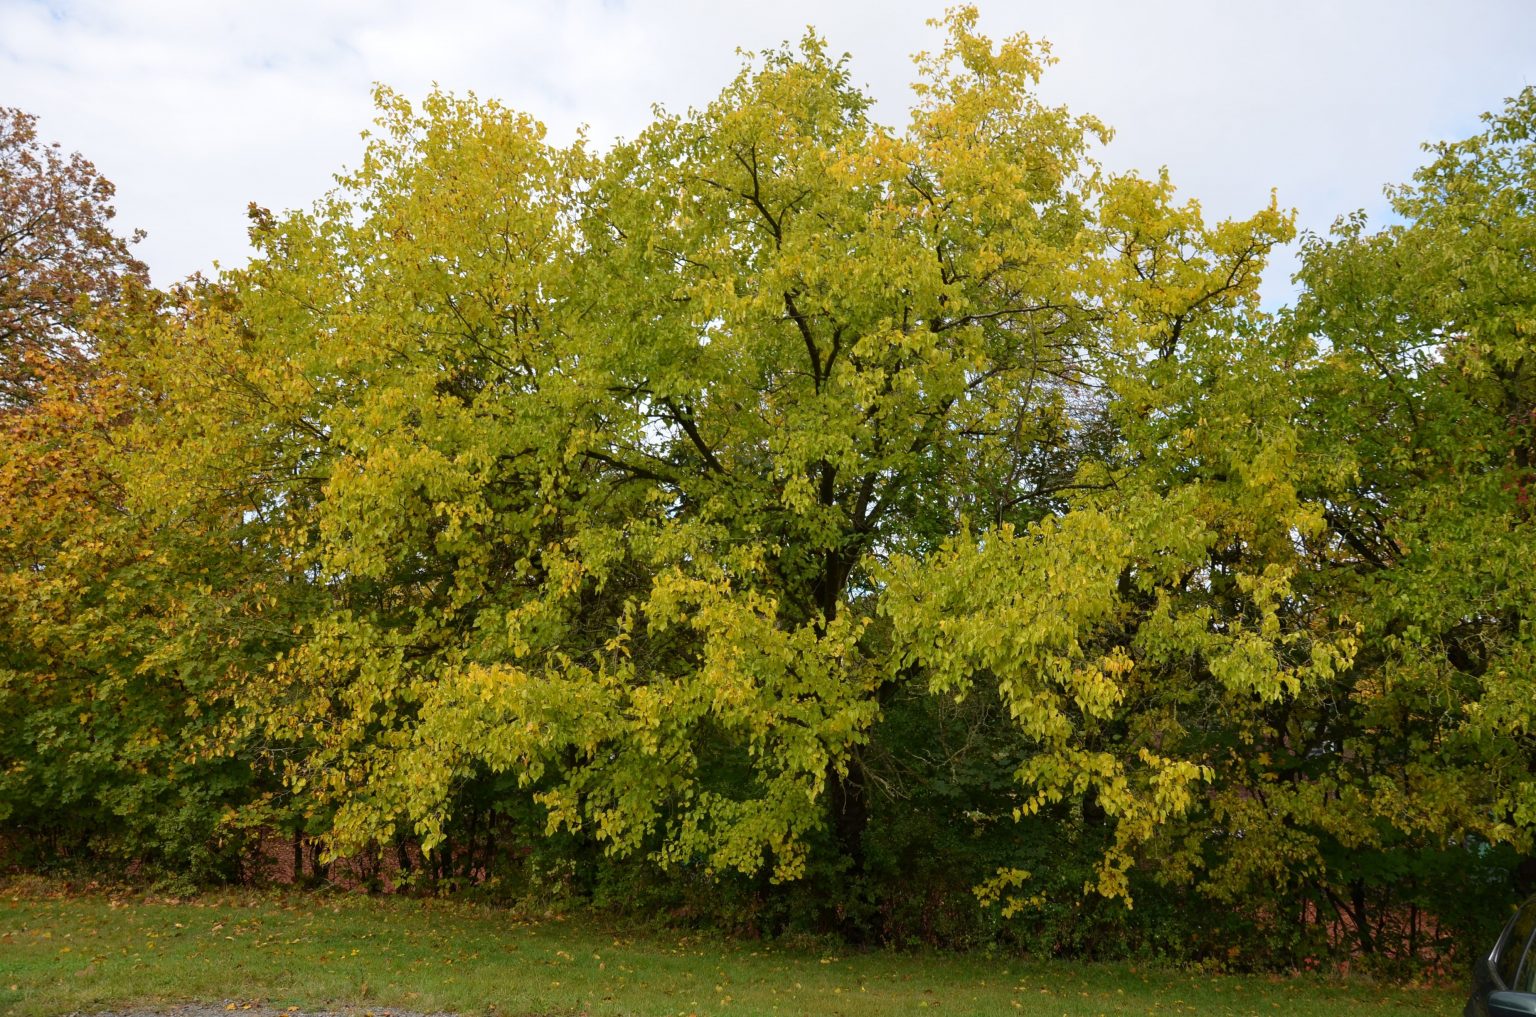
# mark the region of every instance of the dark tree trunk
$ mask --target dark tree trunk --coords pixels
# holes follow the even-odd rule
[[[1367,912],[1367,903],[1364,881],[1356,880],[1351,883],[1351,897],[1360,946],[1363,954],[1371,954],[1375,952],[1375,945],[1371,934]]]
[[[840,774],[833,768],[829,768],[828,779],[832,829],[840,852],[850,863],[852,876],[862,876],[865,870],[864,836],[869,820],[869,811],[862,767],[856,757],[849,757],[846,775]]]
[[[485,833],[482,857],[482,878],[488,882],[494,874],[494,864],[497,852],[499,825],[496,821],[496,816],[494,812],[488,811],[485,826]]]
[[[844,940],[852,944],[862,944],[868,940],[869,932],[856,910],[849,911],[847,904],[861,900],[865,893],[864,880],[866,869],[865,835],[869,824],[869,804],[862,766],[856,756],[849,756],[846,774],[841,774],[829,766],[827,778],[831,829],[840,855],[847,863],[845,885],[829,895],[829,901],[838,901],[830,915],[830,924]]]
[[[413,869],[410,853],[408,849],[406,838],[402,833],[394,838],[394,846],[398,871],[402,877],[409,875]]]
[[[310,839],[309,848],[310,863],[313,882],[317,885],[325,883],[328,878],[328,872],[329,866],[322,861],[322,842],[318,839]]]
[[[468,812],[464,841],[465,845],[459,867],[459,873],[468,884],[474,881],[474,851],[478,829],[479,813],[478,809],[470,808]]]
[[[868,822],[868,806],[864,773],[857,755],[850,753],[846,763],[846,773],[839,773],[835,766],[828,766],[827,781],[831,826],[841,855],[850,861],[852,876],[862,876],[865,866],[864,835]],[[821,633],[835,619],[843,590],[848,580],[855,558],[852,554],[844,552],[827,554],[813,592],[817,610],[822,620],[818,629]],[[829,485],[831,474],[829,468],[824,467],[823,482]]]

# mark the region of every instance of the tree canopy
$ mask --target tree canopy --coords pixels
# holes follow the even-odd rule
[[[112,231],[114,187],[78,152],[66,158],[57,145],[46,145],[37,138],[36,118],[17,108],[0,108],[0,410],[30,402],[50,371],[77,368],[94,353],[95,336],[86,319],[92,307],[113,303],[127,285],[148,283],[146,268],[130,254],[130,247],[142,234],[122,238]]]
[[[1303,242],[1302,296],[1278,315],[1259,308],[1266,256],[1295,233],[1279,203],[1215,224],[1167,178],[1109,173],[1094,158],[1109,129],[1038,98],[1050,52],[1025,36],[988,40],[968,7],[945,17],[941,48],[920,57],[909,123],[888,127],[817,35],[758,55],[704,108],[668,113],[610,149],[551,145],[537,120],[487,100],[435,91],[417,105],[384,87],[361,161],[313,208],[278,215],[253,206],[249,265],[126,305],[89,290],[38,336],[56,360],[67,332],[91,321],[91,384],[35,395],[0,470],[0,503],[15,507],[2,593],[10,610],[0,700],[17,722],[0,742],[0,810],[29,837],[58,836],[62,811],[112,785],[120,843],[229,875],[276,833],[399,878],[566,880],[589,895],[622,894],[635,873],[660,873],[676,895],[719,893],[738,912],[886,939],[943,926],[964,938],[1009,915],[1034,947],[1085,950],[1083,918],[1114,924],[1121,949],[1225,950],[1223,933],[1162,910],[1196,893],[1258,929],[1289,927],[1286,963],[1328,944],[1415,960],[1446,948],[1480,901],[1504,892],[1533,829],[1530,496],[1536,402],[1531,370],[1536,98],[1527,90],[1471,140],[1437,146],[1414,183],[1391,192],[1400,222],[1376,231],[1358,214]],[[111,241],[104,286],[141,272]]]

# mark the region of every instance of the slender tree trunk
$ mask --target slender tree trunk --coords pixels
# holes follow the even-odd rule
[[[457,863],[457,873],[468,882],[472,880],[472,873],[473,855],[478,823],[478,810],[471,808],[467,810],[464,838],[465,847]]]
[[[406,836],[402,833],[397,833],[393,840],[397,871],[394,882],[395,891],[397,892],[405,886],[413,870],[413,865]]]
[[[318,885],[327,881],[329,865],[322,862],[322,845],[320,839],[310,839],[308,843],[311,869],[313,880]]]
[[[482,869],[483,877],[486,881],[490,880],[493,874],[493,868],[497,845],[497,836],[498,830],[494,812],[488,812],[485,827],[485,834],[482,855]]]
[[[1351,885],[1351,896],[1360,945],[1363,953],[1370,954],[1376,952],[1368,921],[1367,906],[1364,881],[1356,879]]]

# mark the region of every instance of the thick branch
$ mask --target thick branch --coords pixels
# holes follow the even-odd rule
[[[666,408],[673,421],[682,428],[709,468],[715,472],[723,474],[725,470],[712,451],[703,440],[695,422],[690,414],[684,413],[669,397],[660,401]]]

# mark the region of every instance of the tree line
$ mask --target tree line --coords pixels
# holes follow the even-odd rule
[[[920,58],[909,124],[889,128],[818,37],[755,56],[704,109],[667,113],[611,148],[551,145],[538,121],[491,101],[434,92],[418,104],[382,87],[361,162],[311,208],[279,215],[252,206],[250,263],[159,291],[110,226],[112,189],[86,161],[39,142],[33,117],[7,109],[0,125],[0,843],[12,865],[204,882],[260,878],[273,840],[292,846],[297,876],[346,857],[391,886],[571,896],[765,935],[808,928],[862,942],[996,943],[1069,955],[1152,955],[1238,966],[1292,967],[1353,955],[1408,969],[1441,962],[1507,913],[1536,827],[1533,486],[1536,482],[1536,92],[1526,89],[1467,140],[1431,145],[1414,181],[1391,190],[1391,224],[1346,214],[1328,234],[1304,236],[1294,305],[1266,314],[1257,294],[1268,254],[1294,237],[1292,216],[1275,204],[1214,224],[1168,178],[1109,173],[1093,159],[1109,129],[1038,98],[1048,52],[1023,36],[993,43],[964,8],[946,17],[942,48]]]

